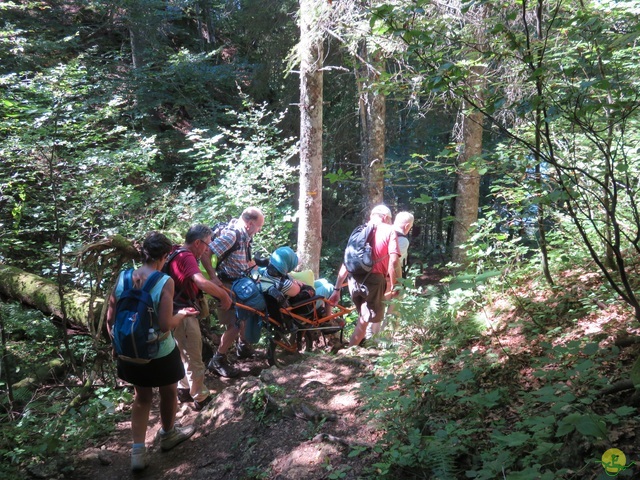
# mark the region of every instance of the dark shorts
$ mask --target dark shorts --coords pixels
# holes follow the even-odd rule
[[[169,385],[176,383],[184,377],[185,373],[182,361],[180,357],[179,348],[176,346],[172,352],[167,356],[155,359],[146,364],[138,364],[129,362],[119,359],[117,361],[117,373],[119,378],[133,385],[143,387],[159,387]]]
[[[384,318],[385,308],[383,302],[386,289],[386,277],[381,274],[369,274],[371,275],[355,278],[350,276],[348,280],[349,289],[352,299],[360,318],[365,321],[372,323],[378,323],[382,322]],[[352,294],[357,282],[361,283],[363,279],[368,289],[369,293],[366,299],[355,297]]]

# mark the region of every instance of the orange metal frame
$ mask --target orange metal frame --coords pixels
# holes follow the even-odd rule
[[[337,326],[322,326],[332,320],[338,318],[342,319],[347,314],[354,310],[354,307],[345,307],[339,304],[332,305],[327,302],[327,299],[321,296],[316,296],[301,303],[297,303],[294,307],[280,308],[281,314],[296,320],[304,328],[299,328],[297,332],[312,331],[319,331],[337,328]],[[264,312],[240,303],[236,302],[235,306],[256,314],[271,323],[279,327],[284,327],[281,323]],[[313,303],[313,315],[307,316],[303,316],[294,311]],[[297,346],[289,344],[273,339],[274,342],[283,349],[292,353],[297,350]],[[331,313],[321,317],[317,305],[317,301],[323,301],[324,311],[330,311]],[[344,328],[344,322],[339,327],[340,329]]]

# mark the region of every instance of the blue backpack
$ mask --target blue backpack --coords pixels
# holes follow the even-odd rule
[[[133,288],[132,269],[124,271],[123,279],[124,287],[121,295],[116,304],[115,322],[112,331],[112,341],[115,351],[119,358],[136,363],[147,363],[156,355],[158,348],[158,334],[154,334],[155,340],[149,343],[149,330],[153,329],[156,333],[159,329],[158,320],[150,292],[165,275],[158,271],[152,273],[147,279],[141,289]]]
[[[247,276],[236,280],[232,285],[232,290],[236,297],[237,303],[250,307],[261,312],[265,312],[267,307],[263,293],[257,281],[252,278]],[[245,338],[247,342],[252,343],[259,341],[263,322],[261,316],[249,310],[236,306],[236,313],[238,320],[245,320]]]

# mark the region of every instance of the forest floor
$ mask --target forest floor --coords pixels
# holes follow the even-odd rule
[[[381,460],[373,447],[381,442],[384,431],[369,418],[364,399],[365,383],[382,351],[375,348],[346,348],[332,354],[330,346],[319,345],[313,352],[287,356],[284,366],[269,368],[264,354],[239,362],[242,373],[237,379],[224,379],[207,372],[207,384],[216,397],[200,412],[195,412],[190,403],[179,405],[178,417],[181,424],[195,424],[198,430],[193,437],[169,452],[161,453],[156,435],[159,427],[158,406],[154,405],[147,435],[150,465],[145,471],[134,476],[130,472],[130,424],[126,419],[119,423],[115,432],[103,444],[88,448],[76,458],[73,474],[65,473],[65,479],[115,479],[130,478],[165,479],[181,477],[229,480],[357,479],[376,478],[373,465]],[[466,347],[471,352],[495,353],[498,367],[488,371],[483,381],[486,388],[515,388],[519,392],[533,392],[545,383],[536,372],[536,368],[559,374],[583,361],[588,355],[562,356],[561,361],[534,368],[534,360],[542,355],[544,344],[551,342],[558,356],[568,351],[567,346],[587,340],[596,343],[601,351],[620,349],[611,359],[595,365],[599,373],[590,373],[588,384],[599,375],[610,385],[628,377],[631,366],[640,355],[640,329],[627,308],[619,302],[606,303],[595,297],[590,308],[585,291],[596,291],[601,282],[595,276],[574,272],[560,281],[565,285],[552,291],[540,287],[535,280],[513,289],[511,299],[495,297],[484,312],[491,327],[483,334],[473,339]],[[597,462],[607,449],[614,447],[622,450],[639,465],[640,437],[636,433],[640,422],[635,415],[609,425],[606,437],[597,441],[576,434],[564,437],[558,465],[575,468],[574,474],[558,478],[605,478],[605,472]],[[604,416],[625,405],[637,405],[633,388],[583,399],[593,401],[592,409]],[[452,369],[445,357],[436,356],[435,368]],[[513,410],[509,405],[493,414],[513,419]],[[438,282],[441,272],[426,272],[425,283]],[[580,386],[580,395],[593,396],[586,386]],[[635,473],[630,470],[619,475],[626,478]],[[129,405],[120,405],[127,412]],[[520,298],[516,305],[510,300]]]
[[[193,411],[192,403],[179,404],[177,419],[183,425],[193,424],[198,428],[193,437],[168,452],[161,452],[156,436],[159,428],[157,394],[154,402],[147,437],[149,465],[142,473],[130,473],[130,421],[119,422],[115,433],[98,448],[88,448],[78,456],[73,473],[64,478],[113,480],[126,478],[155,479],[183,478],[200,479],[298,479],[363,478],[364,472],[373,462],[371,448],[382,433],[368,422],[358,395],[361,380],[370,368],[370,359],[378,353],[375,349],[353,348],[330,354],[325,352],[291,355],[281,367],[269,367],[263,353],[237,364],[242,370],[241,376],[228,380],[207,372],[206,382],[215,398],[200,412]],[[356,456],[348,456],[354,448],[365,452]]]

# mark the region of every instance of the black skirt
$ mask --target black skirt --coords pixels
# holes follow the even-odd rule
[[[169,355],[152,360],[148,363],[144,364],[138,364],[119,359],[117,361],[117,373],[119,378],[136,386],[145,387],[159,387],[169,385],[176,383],[184,377],[185,373],[183,365],[180,356],[179,349],[177,345]]]

